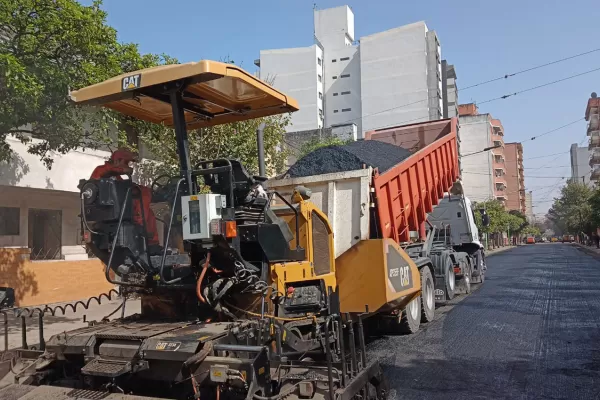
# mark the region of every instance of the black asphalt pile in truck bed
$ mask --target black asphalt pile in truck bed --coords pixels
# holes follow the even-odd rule
[[[288,171],[285,175],[289,177],[301,177],[348,171],[362,169],[364,165],[379,169],[380,173],[385,172],[411,155],[410,151],[394,145],[373,140],[360,140],[341,146],[329,146],[318,149],[310,153],[296,162]]]

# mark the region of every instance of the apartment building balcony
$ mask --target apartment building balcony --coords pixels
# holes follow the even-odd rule
[[[503,155],[499,154],[494,154],[493,156],[493,160],[494,166],[493,164],[494,169],[498,169],[500,168],[504,170],[505,166],[505,160]]]
[[[589,161],[589,165],[593,167],[594,165],[599,164],[600,164],[600,148],[594,148],[594,149],[590,151]]]
[[[600,122],[599,107],[590,107],[588,110],[589,113],[587,114],[588,124],[588,130],[587,128],[588,135],[592,132],[600,129]]]
[[[501,145],[504,146],[504,139],[502,135],[499,135],[492,133],[491,138],[492,141],[495,142],[501,142]],[[494,144],[495,146],[495,143]]]
[[[591,172],[590,179],[595,181],[600,180],[600,165],[597,164],[592,167]]]
[[[495,196],[496,200],[498,200],[504,205],[507,199],[506,195],[502,193],[496,193]]]
[[[495,135],[504,136],[504,132],[503,127],[499,120],[492,120],[492,126],[493,134]]]
[[[590,136],[588,148],[589,149],[591,150],[595,148],[600,147],[600,130],[595,130],[590,133]]]

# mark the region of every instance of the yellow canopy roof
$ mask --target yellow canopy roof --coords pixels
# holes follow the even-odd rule
[[[141,70],[121,75],[100,83],[71,92],[69,97],[78,104],[101,105],[132,117],[173,127],[173,115],[168,91],[169,87],[181,82],[184,111],[187,128],[192,129],[211,126],[289,112],[298,111],[298,106],[296,101],[236,66],[219,62],[203,60],[198,62],[160,66]]]

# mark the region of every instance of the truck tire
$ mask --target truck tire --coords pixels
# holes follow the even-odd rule
[[[468,259],[466,263],[467,267],[467,268],[464,274],[463,279],[463,285],[465,292],[465,294],[470,294],[472,290],[471,286],[472,280],[472,274],[473,268],[470,261]]]
[[[408,304],[402,312],[401,316],[399,319],[397,328],[399,333],[403,333],[410,334],[416,333],[419,329],[421,318],[421,296],[418,296]]]
[[[435,314],[435,285],[433,277],[430,268],[426,266],[420,269],[422,291],[421,292],[421,322],[425,323],[433,321]]]
[[[450,257],[446,257],[443,261],[447,264],[447,268],[445,268],[445,286],[446,300],[451,300],[455,297],[456,283],[456,279],[454,271],[454,266]],[[446,267],[446,265],[443,266]]]
[[[472,283],[483,283],[485,279],[485,271],[486,273],[485,262],[484,253],[480,250],[475,254],[475,258],[477,265],[477,276],[472,276],[472,280],[471,278]]]

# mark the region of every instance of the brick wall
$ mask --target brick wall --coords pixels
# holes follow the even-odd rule
[[[8,286],[14,288],[17,306],[27,306],[78,300],[108,292],[114,286],[107,282],[104,276],[104,265],[97,259],[78,261],[29,261],[29,248],[0,248],[0,286]]]

